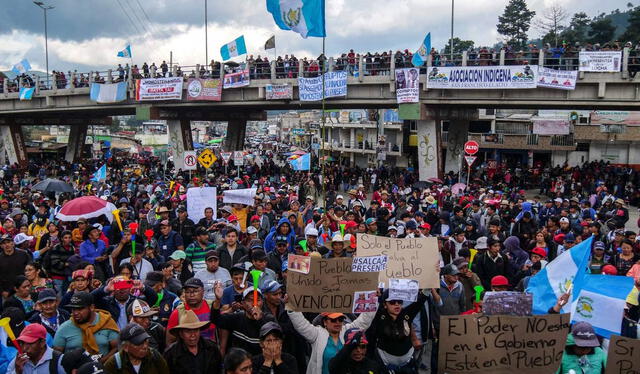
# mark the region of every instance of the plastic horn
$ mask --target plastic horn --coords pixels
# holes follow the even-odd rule
[[[245,284],[248,273],[248,272],[245,271],[243,275],[243,277],[241,285],[242,288],[245,288]]]
[[[169,185],[169,192],[171,192],[171,190],[172,190],[175,183],[175,181],[171,181]]]
[[[480,302],[481,300],[481,295],[484,290],[484,287],[480,285],[474,287],[475,295],[475,300],[476,302]]]
[[[154,234],[154,231],[151,229],[147,229],[144,233],[145,236],[149,242],[150,242]]]
[[[253,306],[257,306],[258,304],[258,287],[259,279],[262,274],[262,271],[256,270],[251,270],[251,274],[253,281],[253,286],[254,290],[253,295]]]
[[[302,247],[304,252],[307,252],[308,251],[307,246],[307,240],[305,239],[306,240],[301,240],[299,243],[301,247]]]
[[[137,233],[138,225],[139,227],[138,223],[134,222],[132,222],[129,224],[129,228],[132,234],[136,234]]]
[[[136,236],[134,233],[131,237],[131,238],[132,256],[135,257],[136,253]]]
[[[346,223],[340,223],[339,227],[340,229],[340,231],[343,237],[344,237],[345,233],[346,225]]]
[[[21,355],[23,354],[22,350],[16,339],[15,335],[10,326],[10,321],[11,321],[10,317],[6,317],[1,319],[0,320],[0,327],[2,327],[6,332],[9,338],[12,342],[13,344]]]
[[[116,221],[121,232],[123,231],[123,228],[121,220],[119,215],[120,211],[117,209],[116,209],[112,211],[112,213]]]

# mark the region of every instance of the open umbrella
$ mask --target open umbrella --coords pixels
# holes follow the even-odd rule
[[[466,189],[466,184],[462,183],[455,183],[451,188],[452,193],[457,195],[458,194],[462,192]]]
[[[113,220],[113,215],[112,211],[116,209],[115,205],[111,203],[94,196],[84,196],[72,200],[63,205],[62,209],[60,211],[55,217],[63,221],[75,221],[81,218],[93,218],[105,215],[110,222]]]
[[[429,181],[433,183],[442,184],[443,184],[443,181],[441,179],[433,177],[434,178],[430,178],[426,180]]]
[[[51,192],[66,193],[64,192],[71,193],[75,191],[72,186],[60,180],[56,179],[47,178],[33,186],[31,189],[41,191],[45,193]]]
[[[301,150],[296,150],[296,151],[292,153],[295,155],[304,155],[307,153]]]

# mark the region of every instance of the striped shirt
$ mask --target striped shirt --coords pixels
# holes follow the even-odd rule
[[[191,260],[194,274],[198,272],[198,271],[206,269],[205,256],[208,251],[216,249],[216,245],[208,241],[203,249],[199,242],[196,241],[192,243],[185,249],[186,257]]]

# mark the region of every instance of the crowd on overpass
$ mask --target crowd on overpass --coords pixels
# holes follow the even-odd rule
[[[138,156],[114,149],[105,159],[88,159],[72,164],[56,159],[30,162],[26,169],[6,165],[0,171],[0,221],[2,317],[8,316],[24,356],[7,340],[0,341],[0,373],[42,373],[55,366],[59,374],[105,367],[105,373],[292,373],[325,374],[363,372],[378,373],[437,373],[439,317],[482,313],[482,296],[489,291],[538,292],[528,286],[543,268],[555,266],[553,260],[584,242],[590,245],[584,272],[634,278],[635,283],[623,309],[611,307],[599,312],[602,318],[623,318],[618,333],[629,338],[639,337],[640,242],[637,238],[638,223],[629,220],[629,208],[639,203],[640,173],[629,168],[596,161],[575,167],[563,166],[480,165],[471,176],[469,186],[460,190],[456,173],[446,173],[443,180],[420,181],[414,169],[378,167],[364,169],[326,160],[323,169],[315,156],[311,172],[293,171],[286,161],[287,156],[253,148],[242,166],[222,165],[221,157],[209,170],[181,171],[149,154]],[[421,290],[415,301],[403,301],[381,287],[377,312],[343,313],[330,310],[305,314],[291,310],[288,300],[289,254],[333,259],[357,256],[359,233],[395,238],[437,238],[440,287]],[[588,322],[573,323],[558,373],[602,373],[606,364],[606,342]],[[203,207],[203,219],[192,220],[187,189],[204,186],[218,187],[217,206]],[[65,209],[76,200],[91,197],[115,204],[119,221],[106,214],[73,215]],[[223,203],[223,191],[257,188],[251,204]],[[549,314],[560,313],[570,293],[545,300]],[[43,190],[35,185],[47,178],[56,178],[67,184],[67,192],[54,188]],[[253,270],[262,272],[255,282],[248,273]],[[106,175],[99,176],[97,170],[106,163]],[[485,289],[476,300],[477,285]]]

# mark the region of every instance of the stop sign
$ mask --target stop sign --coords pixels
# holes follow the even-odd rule
[[[471,141],[467,141],[464,145],[464,150],[467,154],[472,155],[476,154],[479,150],[479,145],[476,141],[470,140]]]

